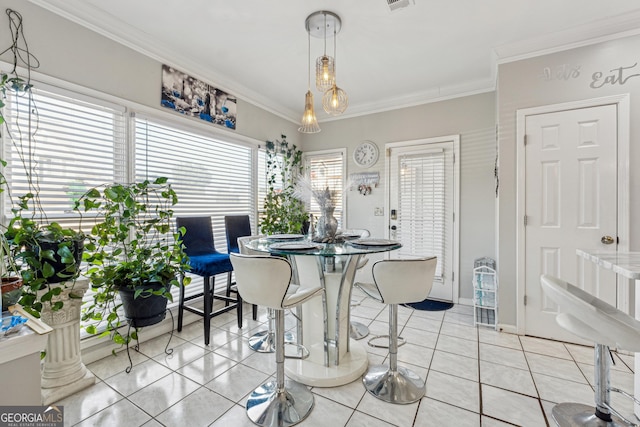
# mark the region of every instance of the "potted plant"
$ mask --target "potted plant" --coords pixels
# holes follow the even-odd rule
[[[308,218],[304,203],[294,196],[296,178],[301,175],[303,170],[302,153],[293,143],[290,147],[285,135],[281,135],[282,140],[266,141],[266,160],[267,192],[264,202],[264,215],[260,223],[260,231],[265,234],[286,233],[301,233]]]
[[[83,320],[91,320],[95,322],[85,328],[89,333],[110,336],[115,343],[128,344],[132,338],[137,339],[136,331],[130,334],[121,332],[120,328],[123,324],[123,315],[134,328],[152,325],[164,319],[167,300],[172,300],[170,289],[173,285],[180,286],[179,275],[188,269],[187,258],[182,244],[183,228],[172,232],[173,222],[173,207],[179,199],[166,178],[159,178],[154,181],[147,180],[131,184],[113,184],[89,190],[77,202],[81,209],[97,213],[97,220],[91,231],[84,256],[87,266],[86,275],[89,279],[94,293],[94,300],[83,312]],[[106,322],[106,330],[102,331],[97,325]],[[189,277],[185,277],[184,286],[190,282]]]

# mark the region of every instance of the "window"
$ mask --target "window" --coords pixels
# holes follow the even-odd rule
[[[29,161],[24,156],[26,151],[31,149],[35,151],[32,157],[32,165],[35,170],[42,207],[48,221],[57,221],[63,225],[72,227],[77,224],[78,217],[72,210],[75,200],[88,189],[106,182],[113,182],[124,178],[124,168],[116,166],[124,164],[125,131],[124,108],[88,102],[65,95],[34,89],[32,98],[25,96],[9,96],[6,108],[8,131],[5,135],[3,157],[8,163],[4,173],[10,183],[11,193],[14,200],[30,191],[23,163]],[[5,216],[10,214],[10,203],[5,203]],[[35,112],[29,121],[28,110]],[[29,147],[29,140],[35,141],[34,147]]]
[[[401,236],[403,245],[402,252],[410,254],[433,254],[439,257],[435,277],[442,278],[445,238],[445,158],[443,149],[423,154],[409,154],[400,156],[399,204],[398,230]]]
[[[333,150],[327,151],[305,153],[305,170],[311,181],[311,184],[314,189],[323,189],[328,187],[331,193],[335,206],[334,216],[338,221],[340,229],[344,223],[343,216],[344,196],[343,192],[345,179],[345,150]],[[312,199],[309,206],[309,212],[318,218],[321,214],[318,204]]]
[[[252,224],[256,221],[254,195],[252,188],[253,172],[252,147],[223,141],[168,125],[152,119],[135,118],[135,160],[136,180],[153,179],[165,175],[178,195],[178,203],[175,208],[175,215],[212,216],[215,246],[221,252],[227,251],[224,223],[224,215],[249,214]],[[186,290],[187,294],[202,292],[200,281],[193,280],[194,285]],[[216,285],[226,285],[226,275],[218,275]],[[178,288],[173,298],[176,302]]]

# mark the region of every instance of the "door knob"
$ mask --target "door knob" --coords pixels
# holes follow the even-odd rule
[[[613,237],[606,235],[608,236],[603,236],[601,239],[601,243],[609,245],[614,243],[615,241]]]

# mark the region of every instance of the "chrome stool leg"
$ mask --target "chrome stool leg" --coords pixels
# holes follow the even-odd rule
[[[636,425],[613,414],[613,411],[609,404],[610,402],[609,372],[611,364],[611,360],[607,345],[596,344],[594,349],[595,391],[595,407],[578,403],[568,402],[557,404],[552,409],[552,415],[554,420],[559,427],[587,426],[598,427],[611,427]]]
[[[389,366],[383,365],[372,366],[363,377],[363,383],[368,392],[381,400],[396,404],[407,404],[415,402],[419,400],[425,395],[426,389],[425,382],[415,372],[403,367],[398,367],[397,362],[398,337],[397,324],[397,304],[389,304]]]
[[[249,344],[250,348],[257,352],[266,353],[271,353],[275,352],[275,343],[273,321],[274,323],[274,310],[270,308],[268,310],[268,329],[257,333],[253,335],[249,338]],[[286,343],[295,342],[294,335],[287,331],[284,338]]]
[[[284,310],[275,310],[276,366],[276,379],[263,384],[254,390],[248,398],[246,406],[247,415],[253,423],[265,427],[287,427],[297,424],[305,419],[310,413],[314,405],[313,395],[306,386],[291,380],[285,380],[284,363]]]

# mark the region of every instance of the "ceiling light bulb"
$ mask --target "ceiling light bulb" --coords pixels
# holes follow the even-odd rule
[[[345,111],[348,106],[348,97],[345,91],[341,89],[334,84],[331,89],[327,90],[324,94],[322,100],[323,107],[326,112],[331,115],[336,116],[341,114]]]
[[[299,132],[304,133],[315,133],[320,132],[320,128],[317,122],[317,119],[315,115],[313,104],[313,93],[309,90],[305,96],[305,107],[301,123],[301,125],[298,129]]]
[[[319,57],[316,62],[316,86],[317,90],[324,93],[325,91],[330,89],[334,85],[335,81],[335,62],[333,58],[329,56],[324,55]]]

